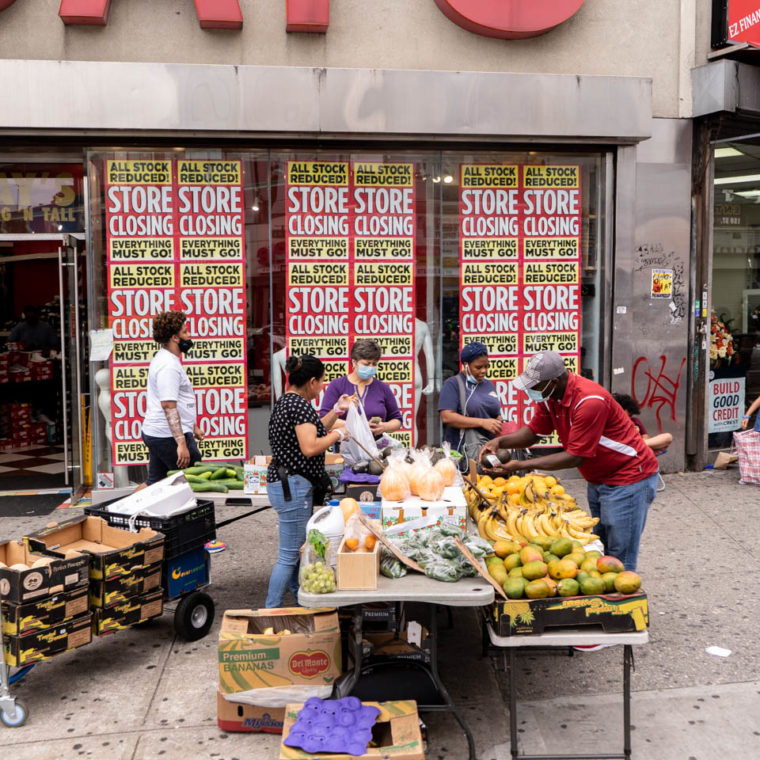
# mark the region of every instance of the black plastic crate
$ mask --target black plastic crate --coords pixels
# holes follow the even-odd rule
[[[203,545],[216,537],[216,531],[214,502],[209,500],[198,500],[197,506],[191,510],[169,517],[160,517],[141,515],[134,518],[133,526],[138,529],[147,527],[165,534],[164,555],[165,560],[171,559]],[[104,518],[111,526],[128,529],[132,517],[108,511],[106,504],[97,507],[84,508],[86,514]]]

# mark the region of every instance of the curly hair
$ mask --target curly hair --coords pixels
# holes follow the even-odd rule
[[[174,334],[179,333],[187,319],[187,315],[182,311],[167,311],[157,314],[153,321],[153,339],[158,343],[162,345],[166,345]]]

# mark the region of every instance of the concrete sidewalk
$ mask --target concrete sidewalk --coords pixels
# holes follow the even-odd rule
[[[637,760],[715,760],[734,753],[747,758],[760,757],[760,597],[756,589],[760,566],[760,490],[738,484],[737,470],[665,476],[667,487],[653,505],[645,534],[639,567],[650,601],[650,644],[635,648],[636,670],[633,679],[633,757]],[[229,549],[212,557],[212,594],[217,606],[217,619],[210,635],[190,645],[175,637],[170,612],[148,627],[121,632],[37,665],[13,691],[29,707],[29,722],[19,729],[0,728],[2,757],[14,760],[62,760],[85,758],[223,758],[276,759],[281,737],[262,734],[223,734],[216,726],[216,637],[223,609],[263,606],[269,572],[276,553],[276,516],[270,510],[219,530]],[[519,717],[521,751],[532,753],[622,752],[622,647],[568,657],[557,654],[520,654]],[[477,616],[473,610],[454,610],[454,628],[440,630],[441,676],[472,727],[480,760],[509,759],[508,717],[500,659],[481,658]],[[429,743],[428,758],[466,759],[465,739],[449,714],[425,714]],[[0,536],[14,538],[66,513],[62,511],[53,516],[31,519],[0,519]],[[704,652],[712,644],[732,650],[725,659]],[[566,486],[578,498],[585,489],[582,481],[572,479]],[[218,522],[234,514],[239,508],[218,509]]]

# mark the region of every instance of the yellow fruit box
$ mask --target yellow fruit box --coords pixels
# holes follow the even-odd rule
[[[649,625],[648,602],[646,594],[641,591],[631,595],[613,594],[535,599],[520,599],[494,603],[490,610],[490,619],[497,635],[502,636],[543,634],[547,629],[553,629],[591,625],[600,626],[607,633],[634,632],[646,629]]]
[[[219,690],[224,694],[241,694],[255,690],[294,685],[329,686],[341,673],[341,647],[338,617],[335,609],[319,608],[309,610],[297,607],[287,608],[251,610],[228,610],[224,613],[218,642]]]
[[[3,653],[5,663],[12,667],[19,667],[46,659],[52,656],[90,643],[92,639],[92,613],[88,611],[78,616],[50,627],[30,632],[20,636],[8,636],[3,638]]]
[[[359,756],[346,754],[324,753],[315,754],[281,744],[279,760],[425,760],[416,702],[411,700],[406,701],[366,702],[362,703],[376,707],[381,711],[373,729],[373,741],[377,746],[368,748],[364,754]],[[283,729],[283,742],[287,737],[298,716],[303,704],[287,704]]]

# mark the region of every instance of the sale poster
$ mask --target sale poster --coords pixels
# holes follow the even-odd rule
[[[460,166],[459,230],[460,248],[460,344],[479,340],[489,348],[489,376],[498,388],[504,421],[520,428],[531,419],[534,407],[525,394],[515,389],[510,381],[522,372],[528,359],[537,352],[551,349],[563,355],[568,370],[577,372],[580,364],[581,301],[580,296],[581,253],[581,209],[580,166],[574,165],[465,164]],[[556,441],[546,439],[545,445]]]
[[[351,371],[349,356],[354,340],[365,338],[376,340],[383,350],[377,377],[391,386],[404,418],[401,429],[393,436],[412,446],[414,423],[414,249],[415,226],[413,164],[407,163],[292,161],[288,163],[286,219],[287,285],[286,304],[286,344],[288,354],[313,354],[325,362],[327,382]]]
[[[181,359],[196,392],[198,423],[206,436],[198,446],[205,460],[247,459],[246,312],[244,227],[242,168],[241,161],[215,160],[107,160],[105,191],[109,316],[114,342],[111,363],[113,465],[145,464],[149,455],[141,437],[141,425],[145,414],[148,367],[157,347],[152,338],[152,318],[161,311],[180,310],[188,314],[188,326],[194,347]]]

